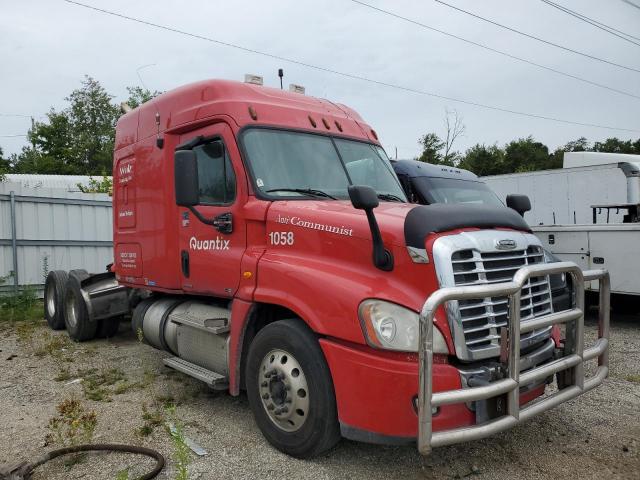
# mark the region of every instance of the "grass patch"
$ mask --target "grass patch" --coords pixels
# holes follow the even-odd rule
[[[36,290],[32,287],[22,287],[19,291],[0,296],[0,321],[13,322],[34,321],[43,319],[43,303],[36,297]]]
[[[79,371],[77,376],[83,378],[82,386],[85,398],[95,401],[111,401],[111,395],[115,393],[115,389],[107,388],[119,382],[126,382],[126,378],[124,372],[117,368],[101,369],[100,371],[93,369],[83,370]]]
[[[97,424],[97,416],[95,411],[89,411],[83,406],[79,400],[71,398],[64,401],[57,405],[57,415],[49,420],[47,427],[49,431],[45,438],[46,445],[54,444],[63,447],[70,447],[85,443],[91,443]],[[68,458],[64,464],[69,467],[74,465],[82,460],[86,454],[78,454]]]
[[[627,381],[635,383],[640,383],[640,374],[631,374],[633,375],[628,375],[625,377]]]
[[[37,339],[37,344],[35,347],[34,354],[38,357],[51,356],[59,360],[66,360],[65,356],[65,352],[68,352],[74,349],[74,347],[68,336],[64,334],[53,334],[45,330]]]
[[[156,402],[153,407],[149,407],[146,403],[142,405],[142,413],[143,425],[135,432],[142,437],[147,437],[153,433],[157,427],[163,425],[166,420],[165,412],[163,406]]]

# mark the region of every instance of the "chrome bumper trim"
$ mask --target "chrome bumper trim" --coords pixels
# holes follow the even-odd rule
[[[503,283],[443,288],[433,293],[424,303],[420,316],[418,415],[419,419],[418,448],[421,454],[427,454],[435,447],[483,438],[508,429],[528,419],[575,397],[599,385],[608,374],[610,284],[609,275],[606,270],[581,271],[572,261],[525,266],[519,269],[511,281]],[[482,386],[432,393],[433,344],[433,320],[438,309],[447,301],[482,298],[499,295],[508,297],[510,317],[508,332],[508,339],[520,339],[520,333],[556,324],[567,323],[566,347],[570,350],[566,356],[521,373],[520,341],[508,341],[507,377]],[[520,322],[520,297],[522,288],[530,277],[554,274],[568,272],[572,277],[576,295],[576,308]],[[479,425],[445,431],[432,432],[432,408],[443,405],[483,400],[507,394],[507,414]],[[538,400],[521,408],[519,404],[519,388],[569,368],[573,368],[573,384],[552,395]],[[600,280],[599,333],[597,343],[588,349],[584,349],[584,281]],[[593,377],[585,379],[583,362],[598,358],[598,369]]]

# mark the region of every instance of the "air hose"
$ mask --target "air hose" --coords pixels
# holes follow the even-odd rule
[[[158,452],[148,448],[131,445],[117,444],[85,444],[75,446],[62,448],[51,451],[35,459],[35,461],[29,463],[25,462],[14,466],[0,466],[0,480],[28,480],[31,476],[33,470],[47,462],[58,457],[75,453],[93,451],[102,451],[123,452],[147,456],[155,459],[156,463],[153,470],[139,477],[138,480],[147,480],[155,478],[165,466],[165,458]]]

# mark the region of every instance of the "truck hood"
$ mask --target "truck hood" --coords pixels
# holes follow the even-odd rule
[[[492,207],[483,205],[449,204],[420,205],[392,202],[382,202],[374,211],[385,243],[420,248],[424,248],[426,237],[431,233],[443,232],[463,228],[506,228],[529,232],[530,228],[521,216],[508,207]],[[304,201],[281,201],[273,202],[268,213],[269,220],[282,225],[289,225],[345,237],[349,237],[370,240],[371,236],[365,212],[353,208],[350,201],[338,201],[306,200]]]

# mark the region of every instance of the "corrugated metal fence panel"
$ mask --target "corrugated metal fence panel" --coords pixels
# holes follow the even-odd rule
[[[11,241],[11,222],[10,191],[14,192],[15,200],[18,277],[20,285],[41,285],[44,281],[44,272],[56,269],[67,270],[79,268],[92,272],[104,271],[107,264],[113,261],[112,242],[112,217],[111,198],[105,194],[86,194],[55,188],[31,188],[11,182],[2,182],[0,186],[0,276],[5,277],[13,270],[13,257]]]

